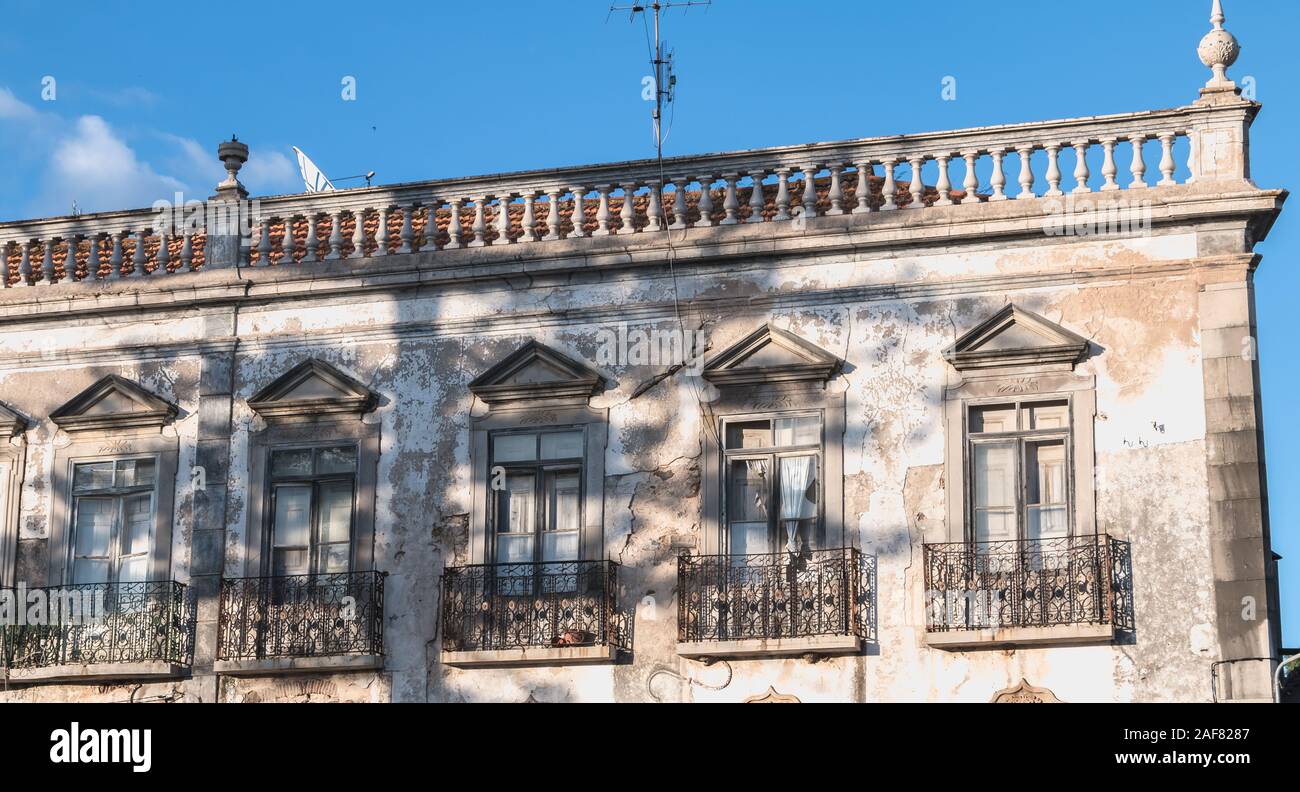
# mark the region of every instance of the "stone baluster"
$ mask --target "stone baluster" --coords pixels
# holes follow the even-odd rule
[[[934,205],[948,206],[954,203],[951,198],[952,186],[949,174],[949,167],[950,155],[946,154],[937,155],[936,160],[938,168],[938,177],[936,183],[936,188],[938,195]]]
[[[1004,165],[1005,150],[1001,148],[996,148],[991,151],[992,163],[992,170],[990,178],[990,184],[992,188],[992,194],[988,200],[994,202],[1006,201],[1008,197],[1005,193],[1005,188],[1007,181]]]
[[[342,246],[343,242],[342,231],[342,224],[344,215],[344,211],[337,211],[331,217],[331,229],[328,239],[329,251],[326,256],[326,261],[338,260],[342,259]]]
[[[790,209],[791,199],[789,188],[789,178],[791,171],[788,167],[775,170],[778,177],[778,189],[775,201],[776,213],[773,219],[779,221],[791,219]]]
[[[851,213],[856,214],[862,214],[870,212],[869,200],[871,175],[873,170],[871,161],[864,159],[855,164],[856,172],[855,205]]]
[[[700,216],[698,225],[705,226],[711,226],[715,225],[712,215],[714,208],[711,192],[711,184],[714,177],[711,175],[700,177],[699,183],[701,187],[698,208]]]
[[[48,284],[55,284],[57,280],[56,266],[54,259],[54,252],[56,240],[53,236],[42,242],[42,276]]]
[[[464,200],[458,197],[449,200],[449,220],[447,228],[449,239],[445,249],[458,249],[463,247],[462,205]],[[436,224],[434,228],[436,234]]]
[[[1045,194],[1047,196],[1059,196],[1064,194],[1060,187],[1060,183],[1062,179],[1062,173],[1059,166],[1059,158],[1060,146],[1056,144],[1051,144],[1046,147],[1049,165],[1046,175],[1049,188]]]
[[[976,171],[976,164],[980,151],[970,151],[962,154],[965,164],[965,173],[963,183],[964,196],[961,200],[961,204],[975,204],[979,203],[978,191],[979,183]]]
[[[1020,190],[1016,197],[1017,200],[1031,200],[1036,197],[1033,191],[1035,180],[1032,168],[1032,154],[1035,148],[1031,145],[1025,145],[1016,148],[1020,159],[1020,168],[1018,180]]]
[[[99,233],[94,233],[87,236],[89,247],[86,263],[86,278],[91,280],[98,279],[98,271],[101,264],[102,238]]]
[[[909,189],[909,193],[911,197],[911,202],[908,206],[909,209],[925,209],[924,198],[923,169],[924,157],[913,157],[908,160],[911,170]]]
[[[748,203],[750,211],[746,223],[763,223],[766,200],[762,182],[765,177],[765,170],[753,170],[747,174],[751,180],[751,193]]]
[[[609,196],[611,185],[596,185],[595,188],[598,193],[596,219],[597,225],[590,236],[597,237],[607,236],[611,234],[610,221]]]
[[[896,179],[896,168],[899,161],[892,157],[882,160],[884,179],[882,186],[882,199],[881,211],[894,210],[899,209],[896,199],[897,188]]]
[[[116,231],[111,234],[111,247],[108,278],[115,279],[123,277],[123,240],[124,232],[120,231]]]
[[[353,249],[352,258],[361,258],[366,257],[366,253],[365,249],[367,238],[365,227],[366,213],[366,209],[357,209],[352,211],[352,215],[354,222],[354,227],[351,240]]]
[[[164,275],[168,274],[168,269],[170,262],[170,253],[168,245],[169,241],[165,228],[160,228],[157,235],[159,243],[158,249],[155,255],[155,274]],[[145,273],[145,262],[141,261],[137,275],[142,277]]]
[[[391,213],[391,207],[387,206],[381,206],[376,212],[378,221],[374,237],[375,249],[371,255],[375,257],[379,257],[388,255],[388,245],[389,233],[388,226]]]
[[[737,190],[738,173],[727,173],[722,176],[726,184],[723,203],[724,217],[718,225],[736,225],[739,221],[738,215],[739,209]]]
[[[645,230],[650,231],[660,231],[665,227],[662,204],[662,183],[658,181],[649,181],[648,186],[648,198],[646,214],[647,218]]]
[[[531,242],[537,240],[535,204],[536,192],[531,189],[520,194],[523,201],[523,210],[521,216],[519,242]]]
[[[1135,134],[1128,137],[1132,150],[1132,157],[1131,168],[1132,180],[1128,189],[1138,189],[1147,187],[1145,177],[1146,165],[1144,159],[1143,147],[1147,138],[1146,134]]]
[[[802,197],[803,209],[803,216],[807,219],[817,218],[817,192],[815,180],[815,176],[818,168],[814,163],[803,166],[803,193]]]
[[[260,221],[259,228],[259,238],[257,246],[257,250],[259,255],[257,264],[261,266],[268,266],[271,264],[269,256],[272,249],[270,234],[270,218],[264,218]]]
[[[635,191],[637,187],[636,182],[626,182],[621,185],[623,193],[619,216],[620,222],[618,233],[624,235],[635,233]]]
[[[1162,146],[1162,158],[1159,165],[1163,178],[1158,182],[1156,186],[1173,186],[1177,184],[1174,178],[1176,166],[1173,154],[1173,147],[1175,139],[1175,133],[1162,133],[1158,138]]]
[[[1076,184],[1072,191],[1077,194],[1093,192],[1088,184],[1090,172],[1086,157],[1091,144],[1087,141],[1073,144],[1076,158],[1076,166],[1073,174]]]
[[[571,187],[572,199],[572,206],[570,220],[573,227],[568,238],[580,238],[588,236],[585,227],[585,188],[580,186]]]
[[[145,274],[146,256],[145,248],[146,234],[146,230],[142,229],[137,229],[133,235],[133,241],[132,268],[131,277],[143,277]],[[160,230],[159,236],[161,242],[165,241]],[[161,274],[166,274],[164,269]]]
[[[830,183],[828,189],[828,198],[830,205],[828,215],[841,215],[849,213],[844,209],[844,197],[841,179],[843,165],[833,165],[829,167],[830,175]]]
[[[283,217],[283,231],[279,246],[281,255],[279,263],[282,265],[291,265],[294,263],[295,241],[293,236],[294,216],[290,214]]]
[[[181,267],[185,270],[193,270],[193,265],[194,248],[193,241],[193,230],[187,227],[183,232],[182,246],[180,251]]]
[[[481,195],[472,198],[475,206],[474,217],[471,227],[473,238],[468,244],[471,249],[486,246],[486,233],[487,229],[485,215],[485,204],[492,197],[488,195]]]
[[[668,227],[673,230],[679,230],[688,228],[687,220],[688,208],[686,193],[690,181],[689,177],[681,176],[673,180],[674,187],[673,210],[674,216],[673,221]]]
[[[306,215],[306,220],[307,224],[304,255],[301,261],[304,263],[316,262],[318,257],[318,216],[316,212],[309,211]]]
[[[561,221],[560,206],[560,198],[562,191],[557,188],[552,188],[547,191],[548,212],[547,217],[547,234],[543,237],[543,241],[554,241],[561,239],[560,228]]]
[[[510,214],[510,209],[513,197],[511,192],[498,197],[495,221],[495,228],[498,235],[494,244],[511,244],[515,241],[512,237],[512,222]]]
[[[399,239],[400,243],[396,253],[403,254],[408,254],[414,252],[414,240],[413,217],[415,206],[413,203],[408,203],[399,207],[402,214],[402,221],[399,233]]]
[[[1117,144],[1117,138],[1108,138],[1101,141],[1104,153],[1102,172],[1104,183],[1100,190],[1104,192],[1119,190],[1120,187],[1116,179],[1118,172],[1118,168],[1115,161],[1115,148]]]
[[[31,240],[23,240],[18,243],[20,260],[17,273],[18,277],[12,287],[26,287],[30,285],[31,272],[30,255]],[[6,281],[8,272],[8,257],[6,254],[3,258],[5,265]]]

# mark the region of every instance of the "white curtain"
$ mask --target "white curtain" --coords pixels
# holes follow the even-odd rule
[[[798,527],[801,520],[816,516],[816,504],[807,500],[805,493],[813,477],[815,468],[815,457],[801,457],[785,458],[781,460],[781,518],[784,522],[787,535],[787,551],[794,553],[799,551]]]

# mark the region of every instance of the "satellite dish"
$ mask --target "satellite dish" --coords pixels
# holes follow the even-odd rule
[[[307,193],[314,193],[335,191],[335,187],[327,177],[305,153],[294,145],[292,148],[296,155],[299,168],[304,181]]]

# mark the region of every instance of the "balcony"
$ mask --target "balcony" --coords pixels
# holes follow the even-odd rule
[[[442,663],[460,667],[504,665],[548,665],[614,662],[620,651],[631,651],[631,615],[617,608],[617,564],[610,561],[575,561],[512,564],[474,565],[445,568],[442,581]]]
[[[0,597],[3,678],[12,683],[101,681],[178,677],[187,674],[192,663],[195,631],[194,604],[184,584],[171,581],[68,585],[56,587],[6,589]]]
[[[1117,632],[1134,629],[1129,544],[1102,534],[1030,541],[930,544],[924,546],[927,643],[944,648],[974,648],[993,645],[1063,644],[1113,641]]]
[[[219,674],[248,675],[283,672],[381,670],[384,661],[383,632],[385,572],[367,571],[363,572],[225,579],[221,587],[217,662],[214,667]]]
[[[684,555],[678,559],[679,613],[679,655],[696,658],[839,654],[860,652],[864,642],[874,640],[876,568],[875,559],[850,548],[788,553],[704,556]]]

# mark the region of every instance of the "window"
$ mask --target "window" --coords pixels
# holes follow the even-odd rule
[[[972,542],[1035,541],[1067,537],[1070,533],[1071,497],[1069,481],[1071,432],[1069,401],[1014,402],[974,405],[969,408],[968,435],[970,467],[971,527],[969,538]]]
[[[71,563],[71,581],[73,585],[126,582],[140,582],[148,580],[153,547],[158,461],[153,457],[76,463],[73,467]]]
[[[279,576],[351,572],[353,560],[354,495],[356,490],[357,448],[352,445],[338,446],[278,449],[272,450],[270,467],[271,527],[269,533],[271,574]]]
[[[795,552],[826,547],[825,525],[821,513],[821,482],[823,478],[822,425],[819,414],[727,419],[723,424],[725,478],[721,545],[729,555],[765,554],[786,551]]]
[[[565,427],[556,430],[524,433],[492,433],[490,482],[495,495],[493,521],[496,562],[500,564],[573,561],[580,559],[585,432],[580,428]]]

